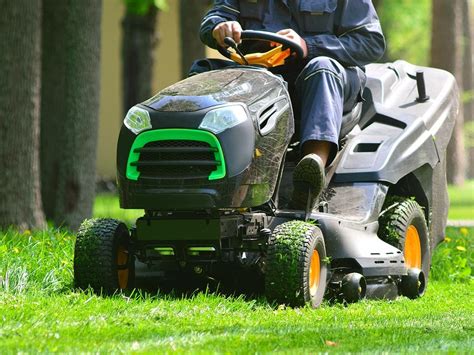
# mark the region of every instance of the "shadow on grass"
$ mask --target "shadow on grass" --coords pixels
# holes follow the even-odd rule
[[[171,301],[192,300],[201,295],[233,299],[237,299],[272,306],[266,300],[263,294],[263,280],[243,274],[238,277],[229,276],[228,280],[220,280],[209,278],[200,277],[190,274],[180,274],[179,278],[172,280],[160,280],[150,277],[140,277],[135,279],[134,288],[129,290],[118,290],[112,293],[102,290],[95,290],[90,287],[86,289],[82,289],[71,285],[69,291],[83,293],[89,296],[93,296],[105,299],[112,299],[119,298],[130,299],[138,301],[143,300],[162,300]],[[240,279],[241,283],[237,283]],[[276,307],[279,305],[272,305]]]
[[[198,276],[191,274],[180,274],[176,279],[160,280],[149,277],[141,277],[136,279],[135,283],[135,287],[142,292],[149,294],[157,294],[179,299],[194,297],[197,293],[213,294],[217,296],[232,297],[242,298],[248,300],[257,299],[263,297],[264,285],[263,278],[250,272],[241,272],[241,273],[223,278],[217,278]]]

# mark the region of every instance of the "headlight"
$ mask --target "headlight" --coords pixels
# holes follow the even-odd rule
[[[135,106],[128,111],[124,120],[124,125],[131,131],[136,134],[138,134],[143,131],[152,128],[151,123],[149,112],[145,110]]]
[[[248,118],[246,110],[242,106],[238,105],[229,106],[220,108],[210,111],[206,114],[199,127],[201,129],[208,130],[216,134],[220,133],[243,122]]]

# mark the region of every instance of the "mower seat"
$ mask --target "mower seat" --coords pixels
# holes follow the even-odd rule
[[[348,133],[350,133],[355,127],[358,123],[361,117],[362,111],[362,102],[358,102],[355,106],[351,111],[345,112],[343,114],[341,129],[339,139],[340,141],[346,137]]]

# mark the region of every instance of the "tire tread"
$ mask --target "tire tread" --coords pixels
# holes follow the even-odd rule
[[[306,276],[307,262],[310,258],[313,251],[314,238],[315,239],[322,234],[315,233],[315,229],[320,231],[315,225],[301,221],[290,221],[277,226],[274,231],[268,242],[266,273],[265,278],[265,291],[268,301],[280,304],[286,304],[292,306],[302,306],[309,301],[306,290],[309,289],[308,280]],[[320,256],[324,258],[325,254]]]
[[[390,202],[396,201],[396,205],[383,216],[379,220],[379,237],[384,241],[403,251],[404,247],[406,231],[409,225],[416,224],[422,246],[422,268],[427,278],[429,270],[431,257],[429,235],[424,212],[421,206],[415,200],[407,198],[395,196],[390,196]]]
[[[75,246],[74,261],[74,281],[75,287],[86,289],[90,287],[96,292],[114,293],[118,288],[118,281],[116,271],[116,256],[114,253],[114,245],[121,236],[120,233],[128,233],[127,227],[121,222],[115,219],[109,218],[86,219],[81,225],[78,232]]]

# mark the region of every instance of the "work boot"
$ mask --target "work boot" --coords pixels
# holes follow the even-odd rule
[[[323,162],[317,154],[308,154],[300,160],[293,173],[293,193],[291,207],[295,209],[304,210],[312,210],[321,192],[325,185],[325,174]]]

